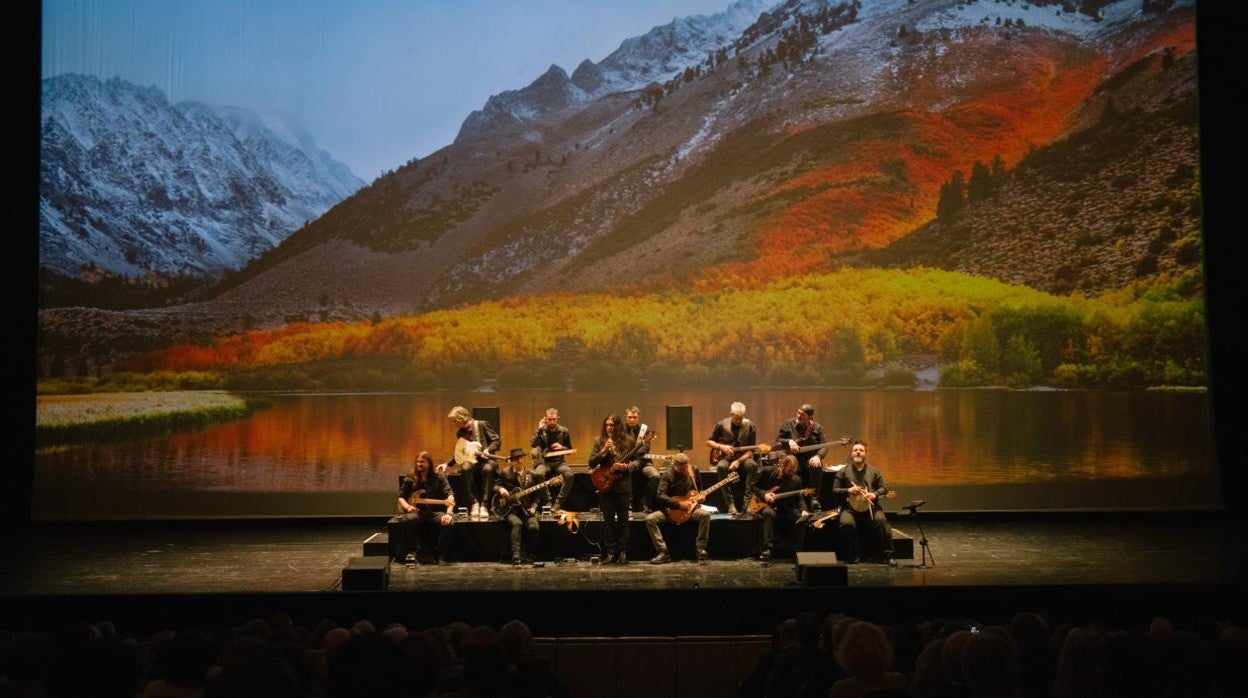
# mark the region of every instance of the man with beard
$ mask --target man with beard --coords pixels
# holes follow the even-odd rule
[[[882,472],[867,462],[867,447],[864,441],[858,440],[851,445],[850,464],[838,473],[833,485],[833,493],[846,499],[838,518],[842,550],[848,554],[847,562],[857,562],[861,556],[863,536],[872,536],[884,563],[891,559],[893,551],[889,525],[881,505],[888,492]]]
[[[438,531],[436,547],[437,564],[448,565],[447,555],[453,523],[454,495],[448,480],[443,473],[435,471],[432,456],[423,450],[415,458],[412,469],[402,480],[398,494],[398,505],[401,513],[397,518],[397,525],[390,527],[390,534],[396,538],[394,549],[396,553],[395,557],[404,559],[407,564],[415,565],[419,564],[421,541],[420,536],[422,527],[435,527]]]
[[[668,512],[674,510],[682,511],[697,527],[697,536],[695,542],[696,559],[699,564],[705,564],[708,556],[707,551],[711,516],[701,508],[701,502],[693,498],[683,499],[691,492],[698,490],[693,469],[686,454],[678,453],[672,458],[672,465],[663,472],[659,479],[656,494],[657,508],[645,517],[645,525],[657,553],[649,562],[653,564],[664,564],[672,561],[667,547],[658,525],[670,516]]]
[[[798,473],[805,488],[814,488],[810,503],[812,511],[822,509],[819,499],[822,483],[822,458],[826,456],[827,446],[808,452],[799,452],[802,448],[824,443],[824,436],[821,425],[813,420],[815,409],[811,404],[804,404],[797,409],[795,417],[785,422],[780,428],[775,449],[786,449],[798,459]]]
[[[522,467],[525,451],[520,448],[512,448],[506,462],[500,467],[496,476],[493,493],[503,505],[497,508],[500,518],[509,526],[511,550],[511,561],[514,566],[533,561],[532,552],[540,531],[540,527],[536,515],[535,493],[511,499],[515,493],[527,490],[541,482],[536,479],[531,469]]]

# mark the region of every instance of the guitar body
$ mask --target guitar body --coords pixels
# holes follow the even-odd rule
[[[590,474],[592,483],[595,490],[600,494],[604,494],[612,490],[615,484],[619,481],[620,477],[617,473],[613,471],[612,467],[604,466],[592,470]]]
[[[692,517],[693,509],[686,509],[682,508],[672,509],[668,508],[666,512],[669,521],[674,524],[682,524],[688,521]],[[699,497],[697,491],[691,490],[686,496],[674,496],[672,499],[682,504],[686,502],[693,502],[696,509],[701,503],[703,497]]]

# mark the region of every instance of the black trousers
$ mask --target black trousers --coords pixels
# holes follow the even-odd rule
[[[489,499],[488,493],[492,490],[492,486],[495,467],[491,461],[486,463],[468,463],[460,466],[460,472],[467,490],[469,499],[469,505],[474,502],[478,502],[488,505]],[[478,488],[478,470],[480,470],[480,478],[484,483]]]
[[[796,550],[801,551],[804,546],[805,536],[807,525],[798,523],[802,513],[796,508],[791,507],[779,509],[767,505],[758,513],[762,518],[762,552],[771,552],[774,542],[774,532],[777,519],[794,528],[794,535]]]
[[[629,503],[631,496],[631,491],[620,491],[618,485],[605,493],[599,493],[600,509],[602,513],[604,526],[603,533],[603,543],[609,555],[619,551],[627,551],[629,538]]]
[[[520,555],[525,551],[532,552],[540,531],[540,526],[537,518],[529,515],[522,516],[513,508],[506,516],[504,520],[510,529],[511,554],[515,556]]]
[[[436,528],[438,532],[436,547],[436,554],[440,557],[445,557],[449,548],[450,538],[453,532],[454,520],[444,526],[439,523],[444,512],[424,511],[419,510],[399,515],[400,525],[390,530],[398,539],[395,549],[397,554],[397,558],[401,560],[409,553],[419,557],[421,552],[421,528],[431,527]]]
[[[571,490],[574,474],[570,466],[565,463],[557,464],[540,463],[534,467],[533,472],[535,483],[545,482],[550,476],[551,471],[554,470],[559,474],[563,475],[564,479],[559,486],[555,501],[556,505],[562,506]],[[543,504],[550,502],[550,488],[544,488],[535,493],[537,501]]]
[[[873,507],[870,512],[857,512],[845,506],[838,517],[841,548],[852,560],[863,556],[870,549],[863,544],[869,540],[874,543],[873,547],[881,554],[893,555],[891,533],[884,513],[880,508]]]

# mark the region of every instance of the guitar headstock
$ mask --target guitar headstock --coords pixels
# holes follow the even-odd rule
[[[649,442],[654,440],[659,434],[659,431],[653,430],[648,432],[643,438],[643,442]]]
[[[839,445],[849,445],[853,443],[854,439],[851,435],[843,435],[835,442]]]

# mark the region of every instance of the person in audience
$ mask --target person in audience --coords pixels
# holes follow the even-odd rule
[[[859,698],[883,691],[905,691],[907,684],[905,677],[900,673],[888,670],[893,660],[893,649],[884,631],[873,623],[858,621],[849,626],[835,650],[836,663],[846,672],[846,677],[836,682],[828,695],[832,698]]]
[[[826,696],[840,673],[834,661],[820,650],[821,621],[818,615],[812,612],[802,612],[796,618],[796,643],[776,655],[764,692],[766,698],[821,696]]]
[[[1007,633],[995,627],[980,627],[966,643],[961,655],[961,664],[969,694],[976,698],[1021,698],[1020,669],[1015,646]]]

